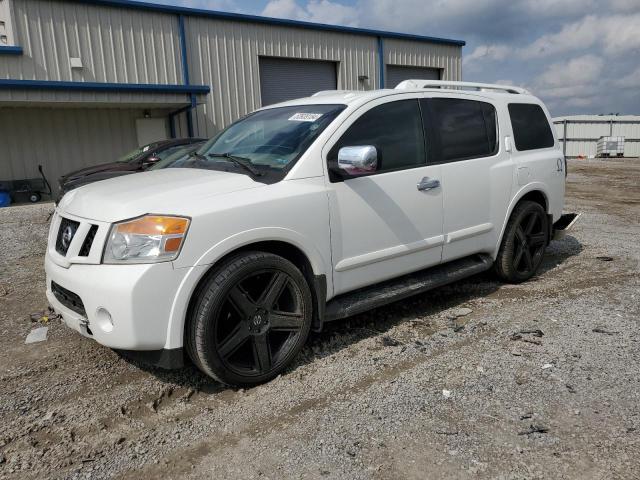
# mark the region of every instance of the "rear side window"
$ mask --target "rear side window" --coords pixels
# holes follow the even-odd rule
[[[449,162],[491,156],[498,152],[497,131],[497,118],[495,108],[489,103],[465,99],[449,98],[434,98],[426,100],[429,105],[426,122],[434,132],[438,138],[440,162]]]
[[[417,99],[396,101],[383,104],[373,108],[365,113],[353,123],[329,152],[328,159],[330,167],[337,167],[338,150],[345,146],[363,146],[370,145],[375,146],[378,152],[378,169],[377,173],[420,166],[425,164],[425,143],[419,104]]]
[[[508,105],[514,137],[516,149],[522,151],[554,147],[554,138],[546,116],[544,112],[540,106],[535,104],[519,104],[513,103]]]

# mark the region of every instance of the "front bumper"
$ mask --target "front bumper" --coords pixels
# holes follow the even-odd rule
[[[54,310],[61,315],[66,325],[101,344],[114,349],[151,351],[163,349],[167,341],[170,316],[176,295],[188,269],[174,269],[170,262],[138,265],[71,264],[67,266],[56,263],[48,251],[45,260],[47,297]],[[74,307],[60,295],[60,289],[52,290],[52,282],[80,298],[83,308]]]

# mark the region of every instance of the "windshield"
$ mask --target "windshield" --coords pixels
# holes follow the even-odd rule
[[[121,156],[116,162],[123,162],[123,163],[136,161],[139,157],[146,153],[154,144],[149,144],[135,149]]]
[[[187,145],[183,145],[176,149],[171,151],[169,155],[163,158],[149,169],[154,170],[171,167],[176,162],[184,161],[189,159],[188,154],[203,146],[204,142],[197,142],[192,144]],[[162,155],[157,155],[160,157]]]
[[[283,172],[295,163],[317,137],[336,117],[346,106],[326,104],[324,105],[303,105],[271,108],[253,113],[231,125],[194,152],[165,166],[167,168],[233,169],[238,172],[249,173],[259,176]]]

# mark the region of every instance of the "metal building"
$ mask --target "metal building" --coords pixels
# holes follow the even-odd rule
[[[585,157],[586,158],[595,157],[597,153],[597,142],[600,137],[624,137],[624,157],[640,157],[640,116],[596,115],[575,115],[577,116],[556,117],[553,121],[559,140],[563,142],[565,155],[569,158]]]
[[[119,155],[153,139],[185,136],[210,136],[241,116],[264,105],[332,88],[363,90],[390,87],[407,78],[460,80],[462,41],[169,6],[123,0],[0,0],[0,181],[37,177],[37,164],[42,164],[51,180],[72,169],[116,159]]]

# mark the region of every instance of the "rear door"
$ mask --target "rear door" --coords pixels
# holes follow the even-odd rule
[[[531,103],[509,103],[508,107],[514,136],[514,150],[513,155],[517,172],[517,183],[519,189],[526,188],[531,182],[537,182],[537,189],[546,189],[545,194],[549,204],[548,213],[553,213],[554,221],[559,218],[562,212],[565,186],[566,165],[560,144],[554,136],[550,124],[548,115],[539,104]]]
[[[387,97],[373,101],[362,108],[362,113],[356,112],[339,129],[323,150],[329,169],[328,189],[329,193],[332,257],[334,272],[334,294],[338,294],[440,263],[442,248],[442,197],[440,188],[419,189],[418,185],[423,179],[440,180],[441,165],[427,165],[428,140],[424,136],[418,94]],[[363,146],[374,145],[378,152],[378,170],[373,174],[352,177],[336,174],[338,150],[344,146]]]
[[[480,252],[493,253],[511,194],[513,175],[513,163],[509,153],[500,146],[500,135],[504,135],[507,126],[501,124],[499,112],[501,105],[482,99],[439,96],[422,100],[424,120],[434,142],[433,160],[442,166],[443,221],[444,242],[443,262]]]

